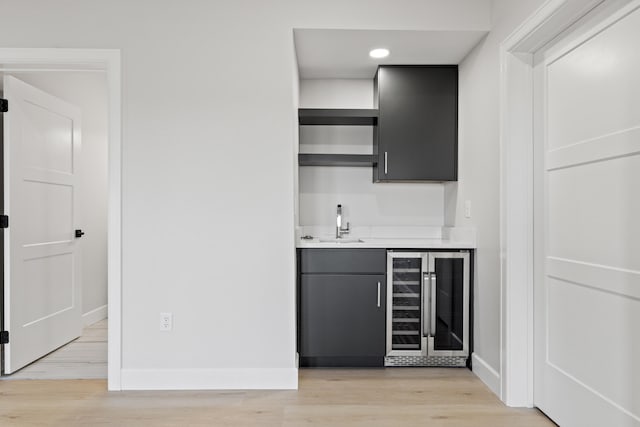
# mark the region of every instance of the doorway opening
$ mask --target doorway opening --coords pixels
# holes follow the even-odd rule
[[[71,282],[79,288],[79,301],[67,301],[78,306],[72,324],[61,330],[61,325],[48,324],[46,335],[58,335],[51,338],[52,343],[41,342],[37,349],[29,350],[38,359],[21,368],[14,354],[8,379],[107,379],[107,173],[108,124],[107,111],[108,101],[105,71],[12,71],[10,67],[0,71],[0,91],[4,92],[4,79],[15,79],[29,87],[32,92],[41,91],[53,98],[69,103],[80,112],[81,118],[73,125],[81,134],[70,143],[81,146],[74,155],[71,171],[76,179],[73,192],[76,208],[69,224],[65,224],[69,235],[74,233],[73,227],[80,229],[80,236],[63,246],[76,245],[75,260],[79,265],[78,276]],[[57,271],[65,256],[57,255],[59,262],[55,263],[51,253],[22,262],[18,242],[10,242],[9,257],[4,256],[5,264],[14,263],[32,271],[25,275],[10,268],[15,287],[2,293],[24,289],[39,290],[23,298],[13,294],[10,311],[22,311],[17,317],[53,322],[42,317],[60,310],[66,300],[59,294],[65,294],[64,275]],[[3,197],[13,209],[5,209],[5,213],[15,217],[22,213],[20,195],[5,193],[23,190],[41,200],[28,202],[31,209],[45,211],[34,214],[39,226],[29,226],[34,233],[25,233],[26,224],[17,217],[10,237],[32,244],[35,237],[50,247],[60,223],[49,218],[62,214],[58,208],[64,208],[64,201],[46,200],[62,190],[71,188],[28,181],[27,189],[18,183],[11,170],[23,166],[17,162],[16,154],[7,154],[6,177]],[[65,160],[60,139],[55,134],[57,127],[55,110],[44,111],[29,104],[23,106],[15,99],[17,93],[5,93],[14,96],[6,116],[12,113],[16,116],[5,120],[15,126],[23,119],[23,138],[8,143],[7,152],[18,150],[17,143],[32,152],[26,156],[35,164],[42,166],[48,164],[55,169],[65,169]],[[82,335],[67,344],[66,331],[70,327]],[[40,269],[49,273],[44,277],[32,277]],[[32,159],[35,155],[47,155],[47,161]],[[18,331],[13,320],[11,335],[15,338]],[[8,130],[6,141],[10,141],[12,132]],[[30,347],[34,338],[25,339]],[[5,365],[3,361],[3,373],[8,375]],[[16,339],[16,346],[24,345]],[[27,129],[35,133],[26,135]]]
[[[79,258],[84,280],[82,297],[77,305],[82,307],[82,325],[87,327],[81,337],[70,344],[53,353],[43,359],[59,357],[63,360],[70,354],[84,354],[93,359],[93,372],[85,377],[101,376],[108,379],[108,389],[120,390],[121,344],[121,138],[120,117],[121,113],[120,52],[115,50],[43,49],[0,49],[0,72],[4,75],[11,75],[58,97],[79,105],[83,111],[83,154],[77,165],[78,184],[73,193],[80,199],[74,225],[86,223],[81,231],[87,234],[87,238],[82,239]],[[6,322],[9,318],[5,309],[8,298],[6,282],[10,277],[5,269],[3,273],[5,284],[3,296],[3,326],[7,326],[10,337],[12,326]],[[3,354],[12,349],[10,344],[3,344]],[[61,372],[55,372],[50,378],[56,378]],[[6,157],[3,165],[10,166]],[[5,253],[11,248],[4,244]],[[29,372],[24,369],[23,376]],[[61,378],[68,378],[62,373]]]

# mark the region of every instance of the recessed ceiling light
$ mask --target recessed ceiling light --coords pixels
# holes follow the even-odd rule
[[[382,48],[378,48],[371,50],[369,53],[370,57],[375,58],[383,58],[387,57],[390,53],[388,49]]]

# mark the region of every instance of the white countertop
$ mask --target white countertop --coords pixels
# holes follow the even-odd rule
[[[420,249],[476,249],[475,229],[469,228],[429,227],[360,227],[356,228],[342,240],[334,239],[334,230],[326,227],[301,227],[296,230],[296,248],[357,248]],[[302,239],[301,236],[311,235],[314,239]]]
[[[392,249],[396,248],[411,249],[475,249],[475,243],[467,241],[437,238],[364,238],[359,242],[348,241],[346,242],[322,242],[317,238],[309,240],[301,239],[297,242],[297,248],[385,248]]]

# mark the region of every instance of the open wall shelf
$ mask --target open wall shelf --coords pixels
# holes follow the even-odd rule
[[[298,110],[299,114],[299,125],[326,125],[333,126],[337,125],[352,126],[376,126],[378,119],[378,109],[324,109],[302,108]],[[299,154],[298,157],[299,166],[332,166],[371,167],[374,163],[374,156],[369,154]]]
[[[299,154],[298,156],[299,166],[344,166],[369,167],[373,165],[373,155],[347,154]]]
[[[306,109],[302,108],[298,110],[299,112],[299,125],[345,125],[368,126],[377,125],[378,117],[378,109]]]

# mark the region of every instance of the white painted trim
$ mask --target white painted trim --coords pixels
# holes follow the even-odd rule
[[[501,387],[500,374],[494,369],[485,361],[476,354],[476,353],[472,353],[472,370],[475,375],[494,393],[499,396]]]
[[[611,0],[548,0],[502,42],[501,47],[505,52],[516,53],[534,53],[578,20],[600,5]]]
[[[0,67],[0,72],[11,73],[28,73],[51,72],[72,72],[76,73],[79,72],[86,73],[93,72],[100,73],[104,73],[104,70],[87,68],[88,69],[74,68],[70,68],[66,69],[60,68],[6,68]]]
[[[121,52],[116,49],[69,49],[47,48],[0,48],[0,63],[4,66],[21,66],[32,67],[40,65],[46,67],[84,70],[88,68],[105,70],[107,78],[109,134],[108,139],[108,265],[108,386],[109,390],[121,390],[121,288],[122,284],[121,211]]]
[[[86,327],[91,325],[99,321],[107,318],[107,305],[105,305],[98,307],[83,314],[82,317],[83,326]]]
[[[533,244],[534,240],[533,209],[533,54],[597,7],[619,4],[623,0],[548,0],[501,43],[500,54],[500,101],[500,136],[501,158],[500,202],[501,258],[501,332],[500,397],[509,406],[533,406],[534,323],[533,296]]]
[[[240,368],[236,369],[122,369],[122,390],[207,390],[252,389],[282,389],[293,390],[298,388],[298,372],[297,368],[263,369],[251,369]]]
[[[509,104],[510,110],[501,114],[503,124],[501,142],[501,161],[502,165],[501,192],[501,335],[500,398],[510,406],[532,406],[532,388],[517,388],[522,384],[532,384],[533,364],[529,355],[533,348],[533,323],[530,319],[533,311],[532,249],[533,243],[532,234],[533,230],[532,201],[529,197],[533,186],[531,157],[533,153],[532,103],[519,103],[520,99],[532,99],[532,88],[528,83],[531,79],[532,55],[505,55],[502,59],[503,83],[512,89],[508,91],[504,87],[501,107]]]
[[[107,61],[107,74],[109,101],[109,145],[108,154],[109,158],[108,207],[108,322],[108,390],[121,390],[122,351],[122,186],[122,159],[121,122],[122,118],[121,67],[121,61],[120,50],[112,51],[111,57]]]
[[[607,0],[602,3],[612,4],[608,9],[606,18],[599,22],[592,25],[585,31],[569,41],[561,43],[559,46],[554,46],[545,53],[545,62],[547,67],[551,65],[582,45],[614,25],[639,8],[640,4],[637,0]]]

